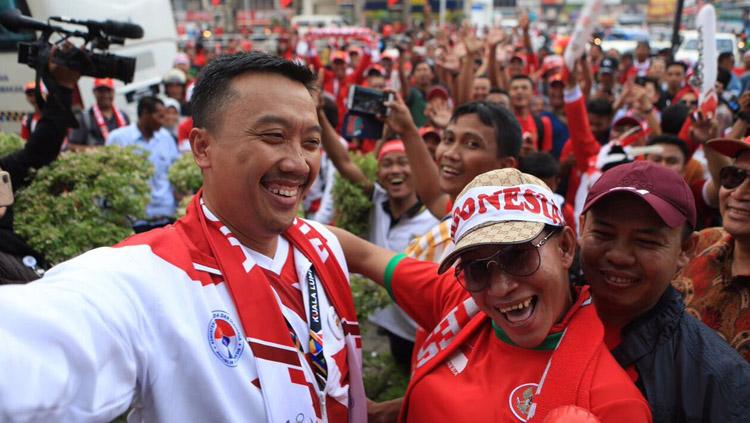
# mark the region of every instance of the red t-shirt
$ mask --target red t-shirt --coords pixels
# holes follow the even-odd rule
[[[534,392],[553,351],[530,350],[510,345],[497,338],[488,318],[485,325],[449,359],[437,366],[434,371],[419,380],[413,388],[407,410],[407,422],[466,421],[497,422],[524,421]],[[442,275],[437,274],[438,265],[405,258],[397,264],[391,275],[386,274],[386,284],[396,302],[423,327],[432,328],[452,309],[469,295],[457,282],[453,273],[449,271]],[[641,422],[650,421],[649,407],[641,394],[606,349],[601,348],[590,392],[590,410],[603,422]]]
[[[538,147],[539,145],[538,134],[536,124],[532,114],[530,113],[523,117],[516,115],[516,117],[521,127],[522,137],[531,136],[533,141],[533,144]]]

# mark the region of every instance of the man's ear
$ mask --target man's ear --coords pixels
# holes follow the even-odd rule
[[[577,244],[576,239],[575,233],[571,227],[565,226],[560,234],[560,238],[558,246],[562,253],[562,262],[565,268],[567,269],[571,267],[575,256]]]
[[[681,242],[681,248],[679,256],[677,262],[678,267],[677,271],[678,273],[687,265],[691,258],[695,256],[697,248],[699,237],[698,233],[694,232],[691,232],[690,236]]]
[[[210,151],[213,140],[207,130],[203,128],[192,128],[189,134],[189,140],[193,156],[196,163],[201,169],[206,169],[210,167]]]
[[[499,164],[498,168],[517,168],[518,166],[518,160],[515,158],[510,156],[506,156],[498,159]]]

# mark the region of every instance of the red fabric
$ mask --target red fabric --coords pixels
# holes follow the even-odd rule
[[[689,154],[688,160],[691,158],[699,146],[699,144],[695,143],[690,135],[690,131],[692,126],[692,120],[689,115],[677,135],[685,143],[688,148]]]
[[[621,333],[622,327],[618,326],[609,326],[605,325],[605,330],[604,341],[609,351],[612,351],[622,343]],[[628,375],[633,382],[637,382],[639,375],[634,363],[624,369]]]
[[[190,149],[189,142],[189,134],[193,126],[193,117],[188,117],[181,122],[178,127],[178,133],[177,142],[179,151],[186,151]]]
[[[516,421],[515,413],[529,411],[527,399],[535,393],[536,388],[522,387],[526,383],[539,383],[550,356],[552,360],[540,397],[536,398],[536,419],[542,422],[548,410],[570,403],[589,409],[604,421],[650,421],[649,409],[641,394],[607,351],[603,343],[603,330],[592,305],[581,306],[590,298],[587,289],[581,291],[579,299],[560,324],[552,328],[553,332],[568,329],[557,351],[535,351],[512,346],[497,339],[488,317],[480,311],[472,317],[467,292],[456,282],[453,272],[437,275],[437,264],[404,259],[396,267],[391,288],[397,303],[421,326],[434,328],[420,353],[421,365],[415,370],[404,400],[401,419],[411,422],[462,421],[488,421],[488,416],[495,416],[497,421]],[[582,351],[587,353],[584,358],[577,354]]]
[[[539,145],[539,139],[537,130],[536,123],[532,114],[530,112],[524,117],[515,114],[515,116],[521,127],[522,137],[525,138],[528,134],[532,137],[534,145],[538,147]]]
[[[572,169],[568,179],[568,190],[566,194],[566,203],[575,204],[575,196],[580,183],[581,175],[587,171],[589,167],[589,162],[592,157],[596,157],[601,147],[594,136],[591,130],[586,109],[585,99],[582,95],[579,99],[570,103],[566,102],[564,106],[565,113],[568,119],[568,126],[570,137],[564,146],[561,155],[561,162],[565,161],[567,156],[574,154],[576,162],[576,167]]]
[[[28,140],[32,131],[37,123],[41,117],[41,114],[35,112],[32,116],[29,123],[28,115],[24,116],[24,118],[22,122],[21,131],[20,135],[23,140]],[[30,123],[31,128],[26,124]]]
[[[631,64],[631,66],[621,73],[619,78],[618,81],[621,85],[625,84],[628,80],[632,80],[631,81],[635,79],[637,75],[637,70],[634,65],[633,67]]]
[[[703,228],[712,226],[714,222],[718,221],[720,214],[718,208],[712,207],[706,203],[703,194],[703,190],[706,180],[700,180],[690,184],[690,188],[694,197],[697,215],[698,228]]]
[[[178,141],[188,140],[190,131],[193,127],[193,121],[192,117],[189,117],[179,124],[178,129]]]
[[[526,56],[525,65],[525,75],[532,75],[539,67],[538,58],[536,54],[532,52],[528,52]]]

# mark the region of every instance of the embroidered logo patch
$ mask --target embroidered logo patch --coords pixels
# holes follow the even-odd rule
[[[238,363],[244,349],[244,343],[240,337],[240,332],[235,324],[227,313],[219,310],[220,311],[213,311],[212,316],[208,326],[207,336],[209,345],[216,356],[226,365],[230,367],[235,367]]]
[[[537,383],[528,383],[520,385],[511,391],[508,399],[510,408],[515,417],[519,419],[522,422],[526,422],[528,418],[528,414],[531,408],[533,401],[533,397],[537,387]]]

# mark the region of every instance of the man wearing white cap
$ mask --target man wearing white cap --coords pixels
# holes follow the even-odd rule
[[[341,243],[351,271],[364,274],[385,287],[395,302],[423,327],[432,330],[418,352],[416,365],[401,410],[401,421],[526,421],[532,418],[542,421],[557,408],[572,405],[585,409],[601,421],[650,422],[649,410],[644,398],[604,347],[604,330],[591,303],[588,288],[575,288],[569,284],[567,275],[575,253],[575,235],[565,222],[549,188],[540,179],[513,169],[499,169],[479,175],[464,188],[453,205],[451,230],[453,247],[440,264],[417,261],[377,247],[339,229],[333,229]]]

